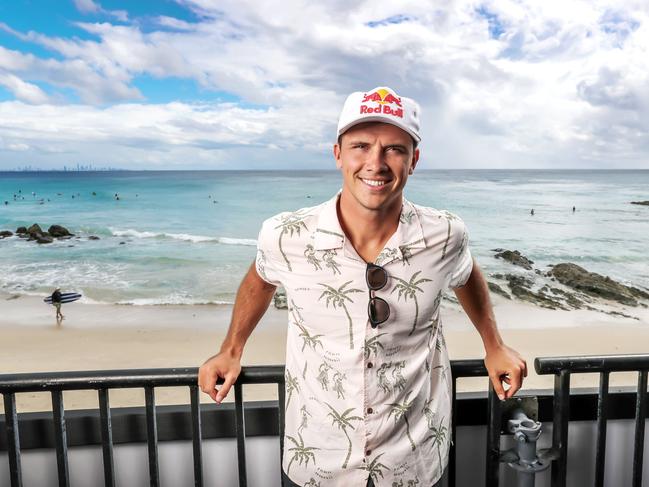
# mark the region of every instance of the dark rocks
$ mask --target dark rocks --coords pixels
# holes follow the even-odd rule
[[[50,235],[46,234],[38,234],[34,238],[38,244],[48,244],[53,242],[54,240]]]
[[[65,237],[69,237],[74,236],[68,230],[68,229],[62,226],[58,225],[51,225],[48,230],[48,233],[53,237],[58,238]]]
[[[29,239],[27,241],[35,241],[40,244],[52,243],[53,239],[49,233],[42,230],[38,224],[34,223],[34,224],[27,228],[22,227],[18,230],[26,230],[23,232],[18,232],[20,237]]]
[[[630,204],[639,205],[649,206],[649,200],[645,201],[634,201]]]
[[[87,238],[90,240],[100,240],[100,237],[99,237],[92,235]]]
[[[509,287],[513,295],[519,299],[543,307],[551,309],[568,309],[561,301],[551,296],[542,288],[538,291],[534,291],[532,288],[534,283],[531,279],[518,275],[508,274],[507,277]]]
[[[613,316],[618,316],[632,319],[639,320],[641,319],[635,316],[629,315],[625,313],[616,311],[605,311],[606,314]]]
[[[495,258],[501,258],[515,265],[522,267],[527,270],[532,270],[532,266],[531,266],[534,262],[528,259],[524,256],[517,250],[513,251],[505,250],[500,252],[495,255]]]
[[[20,238],[24,238],[30,241],[35,241],[40,244],[45,244],[52,243],[56,239],[63,240],[72,238],[74,235],[66,228],[60,225],[51,225],[47,231],[45,231],[36,223],[35,223],[28,227],[21,226],[17,228],[16,233]]]
[[[624,285],[615,281],[608,277],[596,273],[590,272],[575,264],[569,263],[562,263],[554,266],[549,274],[556,278],[559,282],[570,288],[580,291],[588,295],[601,298],[622,304],[632,306],[639,306],[638,299],[645,299],[649,300],[649,293],[633,287]]]
[[[492,278],[506,282],[513,297],[545,308],[566,310],[575,309],[583,309],[603,312],[618,316],[631,317],[617,311],[611,312],[597,308],[597,298],[615,302],[622,305],[648,307],[644,301],[649,301],[649,291],[622,284],[608,277],[587,271],[576,264],[564,263],[547,266],[552,269],[545,273],[532,267],[533,262],[525,257],[520,252],[501,249],[493,249],[496,258],[501,258],[530,272],[525,272],[514,274],[491,274]],[[509,297],[497,283],[488,282],[489,289],[496,294]]]
[[[43,231],[39,225],[35,223],[36,224],[34,224],[27,228],[25,233],[32,235],[35,234],[41,234],[44,232]]]
[[[9,231],[0,231],[0,239],[13,236],[13,232]]]
[[[488,286],[490,291],[496,294],[498,294],[506,298],[511,300],[512,299],[510,295],[505,291],[497,284],[493,282],[489,281],[488,282]]]

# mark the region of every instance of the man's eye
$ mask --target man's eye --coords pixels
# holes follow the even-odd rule
[[[388,146],[387,151],[395,151],[399,153],[403,153],[403,149],[399,147],[389,147]]]

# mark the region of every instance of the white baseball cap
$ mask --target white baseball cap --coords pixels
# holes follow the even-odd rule
[[[340,115],[337,132],[338,137],[354,125],[366,122],[380,122],[392,124],[402,129],[412,136],[417,144],[422,140],[419,134],[420,126],[419,117],[420,107],[413,99],[397,95],[395,91],[388,87],[378,87],[366,92],[354,92],[347,97]]]

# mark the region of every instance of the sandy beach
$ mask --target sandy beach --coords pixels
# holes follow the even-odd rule
[[[230,305],[176,306],[135,306],[74,303],[63,308],[66,319],[59,328],[55,323],[53,309],[44,304],[40,297],[0,295],[0,373],[178,367],[196,367],[217,350],[227,330],[231,312]],[[632,319],[590,311],[554,311],[494,296],[494,304],[502,335],[507,343],[519,351],[528,361],[529,371],[524,390],[552,388],[552,377],[537,377],[533,369],[533,359],[538,356],[636,353],[646,353],[649,340],[649,312],[644,308],[618,309],[640,319]],[[271,307],[257,327],[247,345],[243,359],[243,365],[283,364],[285,351],[286,311]],[[484,357],[481,340],[464,314],[456,305],[447,302],[443,313],[445,334],[452,359]],[[51,409],[50,395],[46,393],[17,395],[18,411],[23,412]],[[64,394],[65,406],[69,409],[95,408],[98,404],[96,391],[75,391]],[[111,407],[142,405],[144,401],[143,389],[111,391]],[[158,405],[188,403],[187,388],[159,388],[155,394]],[[276,386],[265,386],[245,386],[245,400],[276,399]],[[464,379],[457,384],[460,391],[486,389],[486,379]],[[592,373],[573,377],[572,387],[595,387],[598,377]],[[636,385],[634,374],[615,374],[610,377],[613,386]]]

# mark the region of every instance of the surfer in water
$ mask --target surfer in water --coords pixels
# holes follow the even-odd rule
[[[56,288],[51,296],[53,306],[56,308],[56,321],[59,326],[64,318],[61,312],[62,300],[62,296],[60,290],[60,288]]]

